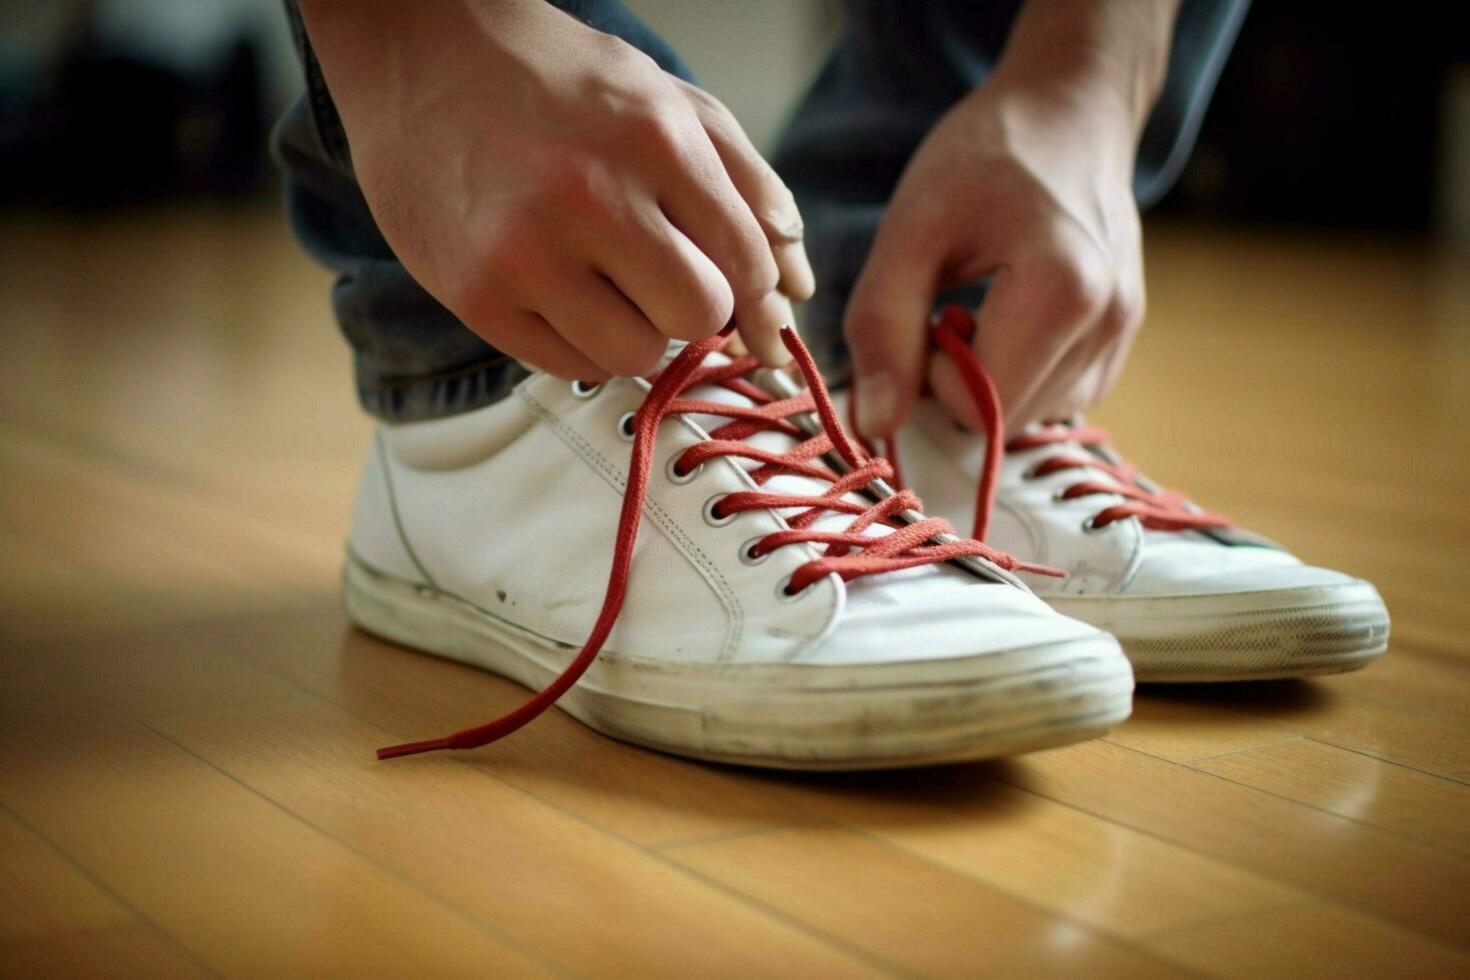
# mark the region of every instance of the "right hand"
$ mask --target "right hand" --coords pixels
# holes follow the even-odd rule
[[[300,10],[348,136],[355,172],[375,220],[395,254],[419,283],[486,341],[524,363],[566,378],[590,381],[646,374],[658,365],[669,339],[701,340],[733,321],[748,349],[774,367],[789,360],[777,332],[790,316],[790,301],[809,298],[815,283],[801,243],[801,220],[791,194],[718,100],[662,71],[651,59],[619,39],[589,28],[541,0],[373,5],[335,0],[302,0]]]

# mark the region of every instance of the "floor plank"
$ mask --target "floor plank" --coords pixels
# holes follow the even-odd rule
[[[66,688],[0,688],[0,803],[46,834],[87,872],[169,934],[211,969],[258,975],[358,975],[417,972],[469,976],[491,968],[527,975],[544,973],[538,957],[512,947],[489,928],[437,902],[135,722]]]
[[[770,796],[731,769],[694,765],[662,754],[617,744],[556,711],[537,721],[546,728],[546,738],[506,740],[481,757],[498,778],[630,840],[649,845],[700,838],[803,819],[799,810]],[[527,692],[514,683],[444,660],[423,656],[348,628],[339,612],[247,626],[213,640],[249,663],[263,666],[403,738],[456,729],[506,712],[524,701]]]
[[[1174,762],[1181,762],[1295,740],[1299,735],[1270,723],[1250,716],[1195,703],[1184,704],[1168,698],[1150,695],[1148,687],[1136,692],[1133,714],[1125,725],[1106,736],[1107,741]]]
[[[610,959],[639,975],[775,976],[864,975],[873,972],[861,962],[674,868],[668,862],[506,783],[491,756],[442,757],[431,766],[378,763],[372,749],[400,737],[352,715],[280,677],[252,668],[206,636],[187,642],[149,642],[44,650],[38,656],[67,670],[81,691],[107,699],[174,744],[309,826],[455,909],[575,974],[595,974]],[[103,657],[117,660],[111,672],[101,671]]]
[[[1428,940],[1413,931],[1350,910],[1314,903],[1310,903],[1215,923],[1154,941],[1150,948],[1177,963],[1210,975],[1246,979],[1267,976],[1307,978],[1438,978],[1464,976],[1470,969],[1470,956]]]
[[[1192,767],[1426,843],[1470,858],[1470,787],[1306,739],[1302,739],[1199,760]]]
[[[137,924],[121,924],[57,934],[51,934],[0,944],[0,977],[34,978],[93,978],[101,976],[123,980],[183,980],[213,975],[160,937],[153,929]]]
[[[1174,975],[1174,971],[1134,950],[989,889],[968,878],[856,833],[823,824],[783,830],[733,836],[669,849],[677,861],[860,948],[910,973],[933,977],[1074,975],[1134,977]]]
[[[1307,681],[1199,686],[1151,686],[1144,696],[1171,700],[1213,714],[1216,708],[1275,727],[1292,734],[1462,782],[1470,781],[1470,743],[1464,718],[1450,718],[1417,709],[1412,703],[1360,697],[1357,688],[1335,686],[1330,680],[1316,679]]]
[[[1002,778],[1014,785],[1324,897],[1370,912],[1406,927],[1450,942],[1470,943],[1470,920],[1461,913],[1464,896],[1470,893],[1470,863],[1437,850],[1283,798],[1097,740],[1038,755],[1007,771]]]
[[[139,923],[135,915],[7,811],[0,810],[0,907],[8,911],[0,923],[0,946],[35,937],[83,931]]]
[[[1124,939],[1137,939],[1186,925],[1283,905],[1301,899],[1299,893],[1270,880],[1123,825],[1006,785],[1030,764],[1030,759],[1010,763],[947,767],[941,769],[809,779],[767,777],[774,791],[793,803],[840,824],[855,828],[933,863],[986,884],[996,890]]]

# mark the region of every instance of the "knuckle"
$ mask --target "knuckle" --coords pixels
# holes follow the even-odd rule
[[[689,101],[700,110],[723,117],[734,118],[721,100],[697,85],[686,83],[681,86],[681,90]]]
[[[778,287],[780,279],[779,267],[763,235],[755,238],[748,234],[742,234],[739,246],[735,251],[734,266],[731,284],[737,303],[742,305],[763,299]]]
[[[1105,317],[1106,325],[1111,332],[1120,335],[1136,328],[1143,320],[1146,307],[1146,299],[1142,289],[1120,289],[1114,296]]]
[[[666,99],[656,97],[642,98],[627,109],[620,121],[621,134],[631,148],[645,152],[649,150],[667,153],[675,150],[682,144],[682,126],[675,110]]]
[[[639,77],[646,74],[662,78],[663,73],[654,58],[642,50],[618,37],[609,34],[604,36],[608,53],[615,66],[623,71],[623,77]]]
[[[779,267],[774,258],[767,249],[762,249],[763,254],[757,260],[757,266],[752,272],[750,280],[752,293],[755,299],[762,299],[777,289],[780,282],[780,272]]]
[[[617,199],[614,192],[615,178],[609,165],[600,156],[590,153],[572,153],[565,156],[548,176],[545,187],[546,209],[552,215],[565,215],[569,210],[580,218],[605,217],[610,214]]]
[[[1106,264],[1088,255],[1072,257],[1058,262],[1050,274],[1053,301],[1058,313],[1065,318],[1072,320],[1084,318],[1097,313],[1107,304],[1113,293],[1113,280]]]

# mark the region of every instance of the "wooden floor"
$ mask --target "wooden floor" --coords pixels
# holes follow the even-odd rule
[[[374,747],[490,718],[525,695],[511,683],[376,642],[345,627],[335,585],[350,496],[370,430],[351,402],[347,357],[327,315],[326,278],[295,251],[273,211],[0,222],[0,925],[0,972],[9,975],[773,975],[1466,976],[1470,965],[1470,281],[1465,258],[1339,239],[1153,230],[1150,249],[1151,318],[1121,390],[1099,415],[1149,471],[1311,558],[1378,581],[1395,617],[1391,655],[1362,673],[1317,681],[1143,690],[1130,722],[1100,741],[995,764],[849,777],[774,776],[690,763],[610,742],[555,712],[509,741],[472,754],[378,765]]]

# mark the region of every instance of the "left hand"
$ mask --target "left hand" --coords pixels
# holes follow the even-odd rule
[[[1143,316],[1145,300],[1139,216],[1130,186],[1138,128],[1127,106],[1102,88],[1020,85],[996,78],[973,92],[947,114],[921,144],[900,180],[848,307],[844,329],[854,358],[858,430],[872,438],[890,434],[903,420],[925,377],[956,419],[975,429],[980,422],[947,358],[925,359],[925,328],[938,291],[989,276],[990,288],[977,314],[976,352],[996,383],[1011,434],[1036,420],[1066,416],[1097,401],[1116,379]]]

